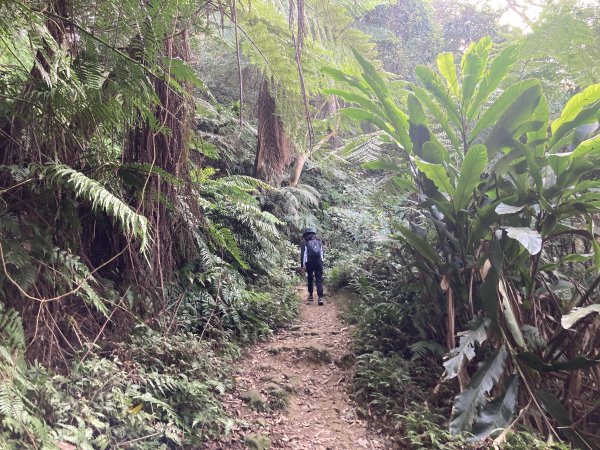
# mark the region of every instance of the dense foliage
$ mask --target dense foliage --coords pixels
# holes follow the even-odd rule
[[[592,85],[570,99],[557,119],[550,122],[547,103],[537,79],[517,81],[501,93],[498,88],[518,57],[518,46],[505,46],[491,59],[492,41],[485,37],[465,50],[457,74],[453,53],[441,53],[436,60],[439,73],[422,65],[415,70],[419,81],[402,91],[389,84],[373,66],[357,53],[364,72],[356,78],[328,68],[330,75],[345,81],[354,91],[334,91],[354,106],[341,111],[353,119],[371,121],[398,148],[395,155],[367,164],[367,168],[389,170],[404,189],[406,211],[391,221],[392,237],[416,252],[406,267],[419,283],[427,305],[437,305],[426,317],[432,328],[425,334],[450,350],[444,363],[445,379],[458,378],[460,391],[455,400],[449,426],[452,433],[469,432],[479,441],[511,424],[520,397],[526,406],[521,415],[532,409],[544,419],[537,425],[558,437],[550,419],[567,428],[561,432],[579,448],[592,448],[597,366],[595,320],[588,317],[597,308],[592,302],[600,268],[600,247],[595,237],[595,220],[598,210],[596,173],[600,149],[598,114],[600,107],[600,85]],[[571,388],[565,393],[554,372],[566,370]],[[588,431],[573,426],[582,417],[590,418]],[[471,360],[482,360],[474,374],[468,370]],[[555,395],[562,396],[565,403],[579,405],[567,411]],[[457,346],[456,329],[463,330]],[[564,249],[565,238],[574,244]]]
[[[540,435],[587,449],[598,445],[598,290],[600,265],[598,180],[600,99],[597,14],[590,5],[572,0],[553,0],[521,28],[502,25],[500,12],[465,1],[255,1],[251,2],[0,0],[0,445],[9,448],[147,448],[198,447],[228,431],[232,424],[222,408],[223,395],[231,386],[231,365],[243,346],[269,335],[297,314],[296,235],[305,225],[317,225],[327,244],[331,286],[348,288],[357,296],[344,314],[356,324],[355,396],[367,417],[384,422],[402,445],[415,448],[458,448],[504,442],[517,448],[541,448]],[[506,4],[523,16],[522,1]]]

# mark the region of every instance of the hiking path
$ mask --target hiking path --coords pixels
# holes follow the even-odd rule
[[[305,291],[301,291],[301,311],[298,321],[281,330],[270,339],[250,347],[235,370],[235,388],[226,398],[225,406],[230,417],[234,418],[235,422],[228,436],[210,445],[208,449],[291,449],[298,450],[379,449],[390,448],[384,438],[367,428],[366,421],[357,416],[356,408],[349,396],[349,386],[354,358],[351,348],[351,328],[338,318],[338,306],[343,298],[341,293],[326,297],[325,306],[307,303]]]

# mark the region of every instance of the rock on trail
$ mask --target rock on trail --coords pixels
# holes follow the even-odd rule
[[[206,449],[296,449],[300,450],[377,449],[391,448],[385,439],[368,429],[365,421],[357,417],[355,407],[349,397],[347,388],[351,375],[350,370],[353,364],[350,329],[339,320],[335,296],[326,298],[325,307],[303,302],[298,322],[281,331],[269,340],[249,348],[246,355],[240,362],[235,375],[236,388],[228,397],[225,405],[229,415],[236,420],[230,435],[217,442],[210,443]]]

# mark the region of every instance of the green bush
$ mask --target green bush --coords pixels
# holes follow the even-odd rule
[[[409,362],[396,355],[387,356],[380,352],[365,353],[357,357],[356,372],[353,379],[354,395],[359,402],[368,405],[370,416],[384,418],[404,409],[411,401],[424,400],[427,396],[412,379]]]
[[[107,343],[104,349],[94,348],[75,354],[68,373],[60,373],[37,364],[27,365],[22,356],[25,343],[19,315],[12,310],[0,310],[0,375],[3,381],[0,387],[0,448],[13,449],[36,447],[56,449],[60,443],[68,443],[83,449],[104,449],[117,447],[143,449],[172,448],[201,448],[204,442],[228,432],[233,423],[226,415],[222,405],[224,395],[231,386],[231,363],[240,356],[239,343],[250,342],[272,333],[274,329],[289,321],[297,313],[298,301],[292,281],[289,277],[271,286],[271,290],[258,288],[258,293],[243,289],[227,305],[230,320],[223,314],[210,316],[210,310],[204,310],[201,316],[195,318],[197,327],[183,332],[187,314],[183,309],[178,317],[183,320],[172,333],[155,331],[144,325],[138,325],[132,331],[131,340],[119,343]],[[213,321],[212,329],[220,331],[202,335],[200,323],[206,327]],[[207,339],[209,335],[227,339]]]
[[[164,336],[143,327],[138,330],[131,344],[114,349],[110,357],[105,358],[93,356],[74,364],[69,374],[58,374],[37,364],[22,370],[21,375],[31,388],[20,392],[26,396],[27,415],[35,418],[17,426],[15,421],[10,422],[4,417],[0,441],[8,448],[21,448],[43,444],[45,448],[56,448],[59,443],[66,442],[83,449],[104,449],[118,446],[140,449],[169,448],[175,446],[198,446],[208,438],[217,436],[226,431],[231,424],[222,407],[222,397],[229,385],[230,361],[240,353],[234,345],[216,355],[209,342],[201,341],[191,335]],[[12,407],[18,407],[19,403],[13,400]]]
[[[419,450],[423,449],[455,450],[464,449],[468,447],[467,443],[464,438],[451,435],[445,426],[446,419],[445,416],[436,412],[432,408],[420,403],[413,403],[401,414],[395,415],[394,427],[402,443],[410,449]]]

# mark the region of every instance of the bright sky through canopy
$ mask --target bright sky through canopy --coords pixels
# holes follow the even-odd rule
[[[504,24],[526,29],[528,28],[525,17],[532,21],[536,19],[540,12],[545,1],[538,2],[535,6],[532,2],[520,0],[487,0],[487,2],[493,9],[504,12],[500,21]],[[479,3],[472,0],[475,3]]]
[[[528,31],[527,19],[532,22],[536,20],[544,7],[552,2],[548,0],[531,1],[533,0],[484,0],[489,6],[498,11],[502,12],[501,23],[521,28]],[[600,7],[600,0],[578,0],[582,4],[598,4]],[[476,0],[469,0],[475,4],[480,6],[481,2]]]

